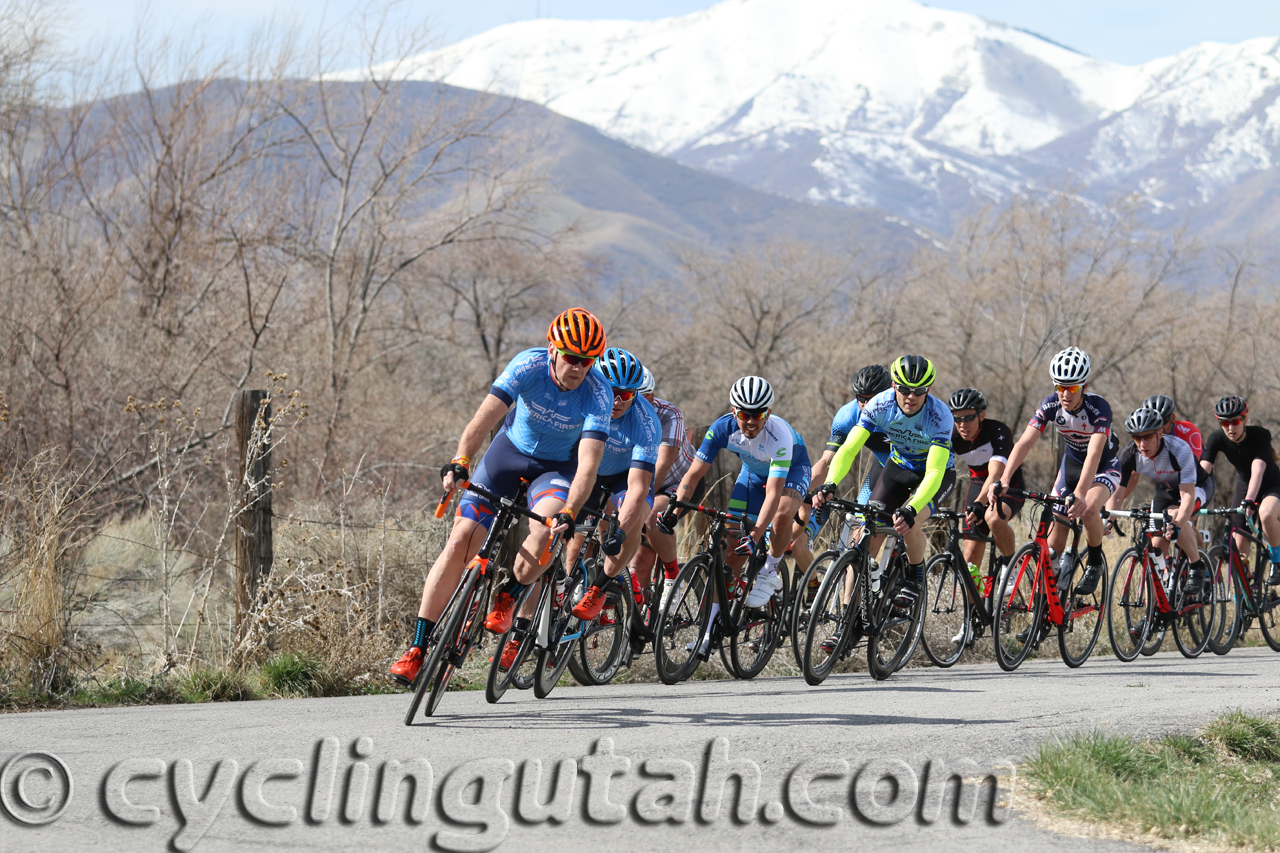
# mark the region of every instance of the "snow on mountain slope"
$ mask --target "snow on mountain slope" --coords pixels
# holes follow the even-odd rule
[[[1144,191],[1156,208],[1201,203],[1243,176],[1276,163],[1280,136],[1280,69],[1274,41],[1260,39],[1237,45],[1204,44],[1176,56],[1133,67],[1092,59],[1036,35],[966,14],[927,7],[913,0],[729,0],[692,15],[646,22],[538,20],[509,24],[399,64],[399,74],[518,96],[595,127],[623,141],[777,194],[815,202],[877,206],[943,229],[975,196],[1000,197],[1028,182],[1060,180],[1065,171],[1109,191]]]

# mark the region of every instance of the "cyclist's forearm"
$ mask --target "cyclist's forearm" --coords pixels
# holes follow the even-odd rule
[[[785,485],[785,477],[767,478],[766,483],[765,497],[760,508],[752,531],[753,535],[758,534],[757,539],[761,539],[769,527],[780,503]]]
[[[859,426],[854,428],[846,441],[836,453],[831,462],[831,467],[824,482],[840,483],[849,472],[858,454],[869,438],[871,434],[866,428]]]
[[[1091,437],[1086,456],[1081,467],[1081,473],[1077,485],[1077,491],[1083,488],[1086,492],[1091,488],[1101,460],[1101,456],[1107,445],[1107,436],[1100,434],[1095,434]]]
[[[913,497],[908,503],[918,513],[924,510],[936,494],[945,476],[948,462],[951,456],[951,450],[938,446],[932,446],[929,451],[926,461],[925,473]]]
[[[653,480],[659,486],[665,482],[678,456],[679,448],[669,445],[659,445]]]
[[[509,409],[509,405],[495,395],[488,394],[461,435],[455,456],[467,458],[469,465],[472,469],[486,438],[501,422]]]
[[[649,471],[639,468],[633,468],[629,471],[626,497],[619,511],[619,526],[630,534],[637,530],[648,516],[649,510],[647,498],[652,477]]]
[[[1014,474],[1025,460],[1033,446],[1040,437],[1040,432],[1032,426],[1028,426],[1013,448],[1000,478],[1003,483],[1008,486]]]
[[[1004,470],[1005,466],[1005,462],[995,461],[991,461],[988,465],[988,475],[982,486],[980,491],[977,497],[977,501],[984,503],[989,502],[991,489],[995,482],[999,481]]]
[[[579,442],[577,469],[569,490],[566,505],[575,512],[581,509],[589,497],[597,479],[597,470],[603,455],[604,443],[597,439],[584,439]]]
[[[1179,491],[1181,499],[1174,515],[1174,522],[1180,525],[1186,523],[1190,518],[1194,511],[1195,499],[1195,485],[1182,483],[1179,487]]]
[[[1266,460],[1256,459],[1251,462],[1249,482],[1245,497],[1245,500],[1256,501],[1266,472]]]
[[[824,482],[832,460],[836,454],[836,450],[825,450],[817,462],[813,465],[811,473],[811,483],[820,484]]]
[[[696,458],[691,464],[689,469],[684,476],[676,491],[676,499],[685,502],[690,502],[699,484],[710,469],[712,464]],[[677,516],[682,514],[683,510],[675,509]]]

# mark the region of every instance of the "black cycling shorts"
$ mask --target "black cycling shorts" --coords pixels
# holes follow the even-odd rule
[[[871,493],[871,502],[881,502],[890,513],[907,503],[912,493],[922,481],[924,473],[900,467],[891,458],[886,464]],[[931,513],[949,496],[955,485],[956,474],[954,469],[947,469],[938,490],[927,506]]]
[[[1022,509],[1026,499],[1009,497],[1006,493],[999,498],[1000,513],[1002,518],[1009,520],[1016,516]],[[985,479],[970,478],[964,504],[960,511],[967,513],[967,507],[976,500],[985,482]],[[967,514],[962,517],[961,528],[963,533],[990,536],[990,529],[984,518],[980,516],[976,525],[971,529],[968,524]],[[1020,484],[1014,488],[1023,488]]]
[[[1237,476],[1236,482],[1230,506],[1237,507],[1241,505],[1247,493],[1248,487],[1248,480]],[[1265,478],[1256,499],[1260,504],[1262,499],[1270,495],[1280,498],[1280,485],[1267,482]],[[1245,526],[1245,519],[1242,513],[1234,513],[1228,516],[1231,523],[1239,527]]]

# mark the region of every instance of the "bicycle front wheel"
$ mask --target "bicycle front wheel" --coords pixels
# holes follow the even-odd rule
[[[699,650],[700,640],[709,629],[710,611],[712,601],[711,580],[711,557],[704,553],[695,556],[682,568],[665,606],[660,608],[653,641],[656,670],[661,681],[671,686],[691,677],[700,663]]]
[[[1045,603],[1035,584],[1041,548],[1035,543],[1029,543],[1018,550],[1002,570],[992,595],[997,597],[993,622],[993,644],[998,665],[1005,671],[1015,671],[1030,654],[1038,642]]]
[[[490,662],[485,689],[486,700],[491,704],[498,702],[509,687],[516,683],[526,662],[529,658],[534,645],[533,621],[516,618],[513,622],[512,628],[498,638],[495,650]],[[542,587],[535,585],[526,586],[517,599],[514,612],[518,613],[533,591]],[[514,658],[508,667],[502,667],[502,659],[509,643],[517,644]]]
[[[781,562],[779,568],[780,587],[761,608],[750,608],[742,607],[739,625],[728,641],[730,668],[735,677],[746,680],[752,679],[764,669],[781,640],[790,599],[789,573],[784,573]]]
[[[840,556],[840,552],[836,550],[827,550],[816,556],[812,563],[794,586],[790,609],[790,623],[788,627],[793,654],[797,667],[803,668],[804,639],[808,628],[809,615],[819,587],[828,570]]]
[[[921,641],[926,655],[935,666],[946,668],[955,664],[963,653],[969,638],[966,629],[972,614],[964,579],[960,574],[952,554],[943,553],[935,556],[926,564],[924,591],[925,598]]]
[[[621,589],[616,591],[617,601],[606,605],[594,620],[582,626],[582,635],[577,644],[577,653],[572,658],[569,665],[574,676],[581,684],[598,686],[609,683],[620,669],[628,647],[634,602],[631,591],[629,575],[625,572],[620,577]]]
[[[845,651],[856,642],[854,623],[859,617],[861,583],[858,576],[863,566],[863,554],[859,548],[847,551],[837,559],[827,572],[820,585],[810,609],[809,622],[805,635],[801,669],[806,682],[813,686],[820,685],[830,673]]]
[[[1130,663],[1139,656],[1151,626],[1154,607],[1154,594],[1151,584],[1151,576],[1144,565],[1140,552],[1135,548],[1128,548],[1117,560],[1112,578],[1107,615],[1107,629],[1112,651],[1119,660]]]
[[[1216,611],[1212,600],[1213,590],[1211,584],[1208,593],[1188,591],[1186,587],[1189,569],[1184,555],[1179,551],[1177,555],[1179,567],[1174,598],[1175,606],[1179,608],[1179,616],[1173,623],[1174,642],[1185,658],[1196,658],[1206,649],[1213,630],[1213,618]],[[1207,562],[1207,556],[1201,551],[1199,557]]]
[[[1216,544],[1210,551],[1210,568],[1216,612],[1214,620],[1214,627],[1207,647],[1217,655],[1225,655],[1231,650],[1242,629],[1242,610],[1240,604],[1243,600],[1243,594],[1234,575],[1227,550]]]
[[[1100,569],[1101,575],[1092,592],[1083,596],[1074,590],[1084,573],[1085,555],[1081,554],[1077,559],[1075,569],[1072,573],[1072,587],[1069,595],[1065,596],[1063,611],[1063,623],[1058,626],[1058,639],[1060,654],[1065,664],[1072,668],[1080,667],[1088,658],[1095,647],[1103,626],[1107,607],[1108,573],[1105,564]]]
[[[1274,651],[1280,652],[1280,589],[1280,585],[1268,585],[1269,564],[1260,551],[1257,558],[1255,581],[1253,587],[1256,593],[1259,627],[1268,646]]]
[[[569,571],[566,586],[567,592],[557,606],[550,607],[541,618],[549,620],[547,628],[548,645],[539,649],[533,688],[535,696],[540,699],[546,698],[558,683],[574,653],[582,628],[582,622],[571,614],[572,607],[585,595],[586,583],[583,565],[579,562]]]
[[[435,640],[416,678],[412,689],[413,697],[404,721],[406,726],[411,725],[424,699],[429,698],[424,713],[431,717],[454,669],[446,662],[459,652],[466,638],[465,621],[469,613],[479,610],[485,591],[478,571],[468,567],[457,590],[431,637]]]
[[[923,612],[923,591],[908,612],[894,604],[897,593],[908,579],[908,573],[914,570],[900,553],[886,571],[882,580],[882,595],[872,608],[872,626],[868,636],[868,669],[874,680],[885,680],[908,662],[918,640]]]

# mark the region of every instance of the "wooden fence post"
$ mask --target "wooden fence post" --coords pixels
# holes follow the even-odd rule
[[[270,421],[271,407],[263,390],[243,390],[237,393],[235,409],[236,438],[240,456],[239,472],[240,476],[239,498],[244,509],[236,521],[236,628],[238,637],[243,620],[257,603],[261,584],[273,567],[272,492],[270,481],[271,459],[270,447],[265,445],[251,446],[255,427],[260,411],[264,421]],[[258,431],[258,440],[262,441],[262,432]]]

